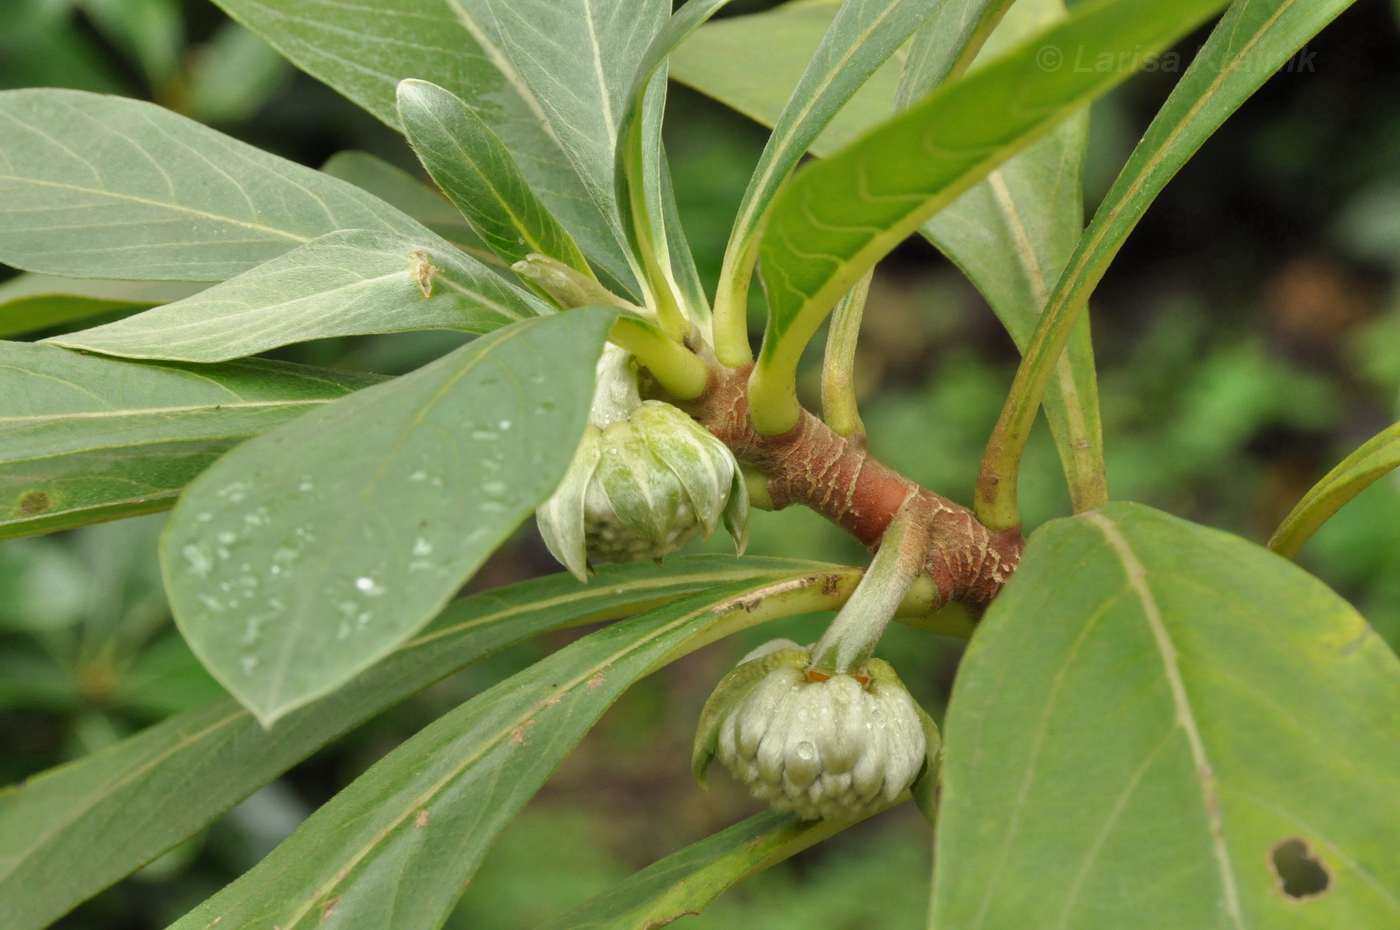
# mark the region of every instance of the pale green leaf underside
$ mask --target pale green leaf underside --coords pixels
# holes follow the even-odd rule
[[[960,673],[945,727],[946,752],[935,862],[932,926],[1019,930],[1028,927],[1136,930],[1381,927],[1400,923],[1400,861],[1393,852],[1400,828],[1400,745],[1393,737],[1400,710],[1400,663],[1360,616],[1326,586],[1286,561],[1246,541],[1133,504],[1111,504],[1081,516],[1048,524],[1032,536],[1023,563],[982,623]],[[1327,894],[1302,901],[1285,898],[1270,861],[1273,846],[1292,837],[1307,843],[1331,876]]]
[[[404,130],[428,173],[468,220],[479,237],[509,266],[533,253],[544,254],[588,274],[588,265],[573,239],[532,190],[510,152],[479,115],[449,91],[423,80],[406,80],[398,86],[398,107]]]
[[[230,697],[180,714],[103,751],[31,779],[0,794],[0,921],[9,930],[36,930],[198,831],[239,801],[345,731],[439,679],[513,642],[562,626],[613,619],[690,593],[737,582],[755,583],[835,570],[833,566],[793,561],[704,556],[669,560],[663,569],[649,563],[602,567],[587,587],[562,574],[472,596],[450,605],[430,627],[351,681],[333,696],[292,712],[268,732]]]
[[[45,345],[5,342],[0,343],[0,539],[26,535],[169,508],[185,485],[223,453],[247,437],[267,431],[379,380],[375,377],[255,360],[215,366],[148,365],[84,355]]]
[[[484,333],[521,319],[549,313],[552,309],[425,229],[413,236],[352,230],[328,234],[241,275],[183,300],[105,325],[51,339],[54,344],[124,357],[214,362],[257,354],[283,345],[329,337],[439,329]]]
[[[333,0],[219,0],[219,5],[305,71],[332,86],[389,125],[398,128],[395,93],[398,82],[409,78],[426,79],[455,93],[476,109],[516,158],[534,190],[575,237],[586,254],[618,281],[632,281],[626,255],[569,161],[540,104],[506,56],[487,0],[396,0],[391,4],[349,4]]]
[[[1396,424],[1374,437],[1351,454],[1308,491],[1282,522],[1269,542],[1269,548],[1287,557],[1293,557],[1320,527],[1363,490],[1400,466],[1400,424]]]
[[[756,588],[751,582],[716,586],[590,634],[473,699],[415,735],[324,806],[258,866],[175,924],[175,930],[209,927],[216,920],[222,930],[374,927],[378,930],[424,930],[440,926],[496,836],[544,782],[562,758],[626,688],[672,654],[708,640],[717,625],[753,623],[735,600]],[[795,578],[803,588],[820,591],[822,577]]]
[[[1036,56],[1045,45],[1082,50],[1086,56],[1136,50],[1144,56],[1161,50],[1224,5],[1223,0],[1103,0],[1078,9],[1068,20],[1002,58],[937,91],[837,155],[804,168],[776,199],[761,247],[762,266],[768,292],[770,322],[761,363],[783,382],[800,346],[805,345],[833,305],[859,277],[912,232],[1006,160],[1045,135],[1080,108],[1130,75],[1129,70],[1091,71],[1069,67],[1047,70]]]
[[[367,152],[348,150],[333,155],[321,168],[323,172],[355,185],[395,207],[480,261],[499,266],[501,261],[480,239],[470,225],[445,197],[405,171]]]
[[[69,90],[32,89],[0,92],[0,260],[27,270],[68,276],[152,280],[222,281],[326,233],[346,228],[415,235],[423,227],[395,209],[351,185],[261,151],[150,103]]]
[[[0,338],[7,338],[118,311],[133,311],[185,298],[202,289],[202,285],[173,282],[137,282],[108,279],[84,279],[35,274],[22,274],[0,285]]]
[[[582,308],[567,313],[526,320],[495,331],[406,376],[349,397],[240,447],[217,463],[186,491],[167,528],[160,551],[172,608],[181,631],[212,674],[266,723],[336,688],[401,644],[436,614],[493,550],[558,485],[586,423],[597,360],[616,309]]]

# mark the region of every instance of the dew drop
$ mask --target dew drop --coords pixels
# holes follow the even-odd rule
[[[473,440],[478,441],[490,441],[498,439],[499,435],[497,432],[488,430],[473,430],[470,435]]]
[[[259,659],[255,656],[248,655],[241,658],[240,663],[242,669],[245,675],[250,675],[255,670],[259,663]]]
[[[415,542],[413,549],[413,555],[422,557],[430,554],[433,550],[432,544],[425,539],[420,537]]]
[[[182,554],[186,560],[191,573],[201,578],[206,576],[212,568],[212,562],[206,550],[201,546],[191,544],[183,547]]]
[[[806,761],[812,761],[816,756],[816,751],[815,746],[810,742],[804,741],[798,743],[795,748],[795,753],[799,759]]]
[[[488,482],[481,485],[481,490],[485,493],[493,495],[501,495],[506,489],[505,483],[500,482]]]
[[[226,530],[217,533],[216,537],[219,542],[225,545],[229,545],[233,543],[237,540],[237,534],[231,531]]]
[[[426,480],[428,476],[426,472],[421,470],[419,470],[414,472],[410,475],[408,480],[412,482],[418,482]]]
[[[504,419],[499,422],[498,427],[501,431],[506,431],[510,429],[512,425],[512,420]]]
[[[212,513],[205,512],[198,514],[196,518],[198,522],[204,523],[205,522],[209,522],[213,517]]]
[[[384,594],[387,589],[377,584],[371,577],[363,576],[356,579],[355,586],[358,590],[369,596],[379,596]]]
[[[302,478],[298,486],[298,490],[302,492],[309,492],[315,489],[313,482],[309,476]]]

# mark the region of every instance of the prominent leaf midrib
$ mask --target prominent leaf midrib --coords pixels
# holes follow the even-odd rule
[[[1186,736],[1193,760],[1193,772],[1201,790],[1203,806],[1224,895],[1226,908],[1232,923],[1239,930],[1245,929],[1233,864],[1225,840],[1218,787],[1180,669],[1178,652],[1147,579],[1146,569],[1114,522],[1100,512],[1090,512],[1084,515],[1103,535],[1116,554],[1130,587],[1139,601],[1162,663],[1164,676],[1169,687],[1177,724]]]
[[[187,214],[245,228],[251,230],[273,234],[298,243],[310,242],[310,238],[272,227],[233,218],[225,215],[215,214],[178,204],[153,200],[134,195],[64,183],[12,175],[0,175],[0,181],[12,181],[73,191],[131,202]],[[105,226],[111,224],[95,223],[90,226]],[[133,246],[133,248],[150,248],[153,246]]]
[[[88,419],[117,418],[162,417],[173,414],[234,410],[259,409],[327,404],[341,397],[299,400],[275,401],[242,401],[226,403],[207,403],[161,407],[128,408],[55,414],[43,414],[8,416],[0,416],[0,425],[41,423],[45,421],[67,421]]]
[[[56,835],[64,831],[93,808],[132,781],[161,764],[169,757],[213,733],[249,715],[246,710],[239,708],[233,713],[186,737],[146,760],[138,767],[119,780],[70,810],[67,817],[54,825],[14,858],[11,867],[0,869],[0,882],[4,881],[38,849],[44,846]]]
[[[609,599],[625,593],[680,587],[697,588],[748,580],[760,581],[763,576],[750,571],[734,570],[640,579],[611,585],[605,590],[580,586],[579,590],[547,599],[532,601],[493,611],[421,635],[407,642],[391,655],[404,653],[445,637],[463,634],[472,629],[500,623],[525,613],[542,612],[593,599]],[[120,780],[87,797],[81,805],[70,810],[69,815],[39,837],[16,857],[14,865],[0,873],[0,881],[5,880],[21,862],[118,790],[181,749],[226,727],[252,716],[250,711],[235,704],[236,710],[226,717],[182,739],[179,743],[149,760]],[[777,577],[790,577],[797,566],[785,567],[774,566],[770,574]],[[567,624],[575,626],[591,621],[592,614],[584,614]],[[674,600],[694,591],[678,589]],[[812,567],[820,567],[819,563],[812,563]]]
[[[605,71],[603,67],[601,46],[598,39],[592,0],[583,0],[590,47],[592,52],[594,75],[596,79],[602,108],[601,114],[608,132],[608,139],[617,140],[617,127]]]
[[[414,812],[423,808],[466,769],[482,758],[527,721],[534,718],[557,698],[592,679],[599,671],[609,668],[657,639],[691,622],[698,617],[723,608],[724,604],[711,604],[691,611],[633,641],[589,665],[572,678],[549,689],[543,697],[512,717],[494,733],[487,737],[467,756],[407,805],[368,842],[347,859],[334,877],[313,892],[292,916],[286,930],[294,929],[327,894],[348,877],[382,840],[393,832]],[[769,585],[758,585],[741,593],[748,595]]]

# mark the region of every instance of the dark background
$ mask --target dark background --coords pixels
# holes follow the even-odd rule
[[[1400,382],[1400,326],[1394,278],[1400,269],[1400,34],[1390,0],[1360,0],[1244,106],[1167,188],[1130,240],[1092,302],[1112,493],[1262,541],[1307,488],[1350,450],[1393,421]],[[217,692],[173,634],[153,564],[159,516],[0,545],[0,784],[81,756]],[[502,839],[465,896],[455,927],[528,928],[648,863],[758,809],[720,772],[705,794],[688,776],[689,747],[699,707],[725,669],[755,642],[775,635],[814,638],[823,618],[800,618],[700,652],[641,684],[605,717]],[[170,1],[167,27],[137,33],[120,11],[137,0],[64,3],[8,0],[0,12],[0,87],[65,86],[150,98],[311,167],[344,149],[365,150],[417,171],[403,140],[331,91],[231,32],[226,18],[206,0]],[[921,241],[905,245],[880,266],[866,318],[857,374],[874,453],[930,487],[968,504],[978,459],[1016,365],[1016,351],[978,295],[947,261]],[[313,809],[435,716],[580,634],[574,631],[515,648],[447,680],[318,753],[181,848],[81,908],[60,927],[161,928],[256,862]],[[734,891],[686,926],[792,928],[923,927],[930,830],[912,809],[898,809],[865,824]],[[735,207],[766,136],[763,129],[692,91],[673,86],[667,136],[686,230],[712,286]],[[1349,506],[1312,541],[1300,560],[1351,599],[1392,643],[1400,642],[1400,484],[1385,479]],[[1141,75],[1094,108],[1086,198],[1092,210],[1171,87],[1173,75]],[[431,334],[324,341],[276,353],[293,360],[398,374],[449,350],[459,337]],[[858,562],[860,548],[806,510],[755,515],[751,552]],[[895,627],[882,648],[926,706],[941,714],[961,650],[959,644]],[[1029,526],[1067,512],[1058,463],[1044,430],[1034,440],[1021,484]],[[471,583],[477,590],[557,570],[528,526]],[[756,11],[769,3],[732,3],[725,16]],[[1181,45],[1188,60],[1204,33]]]

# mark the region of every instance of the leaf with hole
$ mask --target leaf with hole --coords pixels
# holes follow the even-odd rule
[[[1321,928],[1390,926],[1400,920],[1400,860],[1393,855],[1393,838],[1400,829],[1400,745],[1392,738],[1400,710],[1400,661],[1358,614],[1325,585],[1283,559],[1241,539],[1123,502],[1045,525],[1032,536],[1024,560],[976,633],[957,680],[947,716],[931,925],[940,927],[1025,928]]]
[[[999,165],[1051,131],[1085,105],[1129,77],[1130,70],[1047,69],[1038,54],[1043,47],[1074,49],[1091,59],[1126,52],[1147,56],[1159,52],[1225,5],[1224,0],[1105,0],[1079,9],[1066,20],[998,60],[937,91],[833,157],[804,167],[774,202],[760,251],[769,304],[769,324],[753,383],[756,423],[762,432],[782,433],[796,421],[795,372],[800,353],[837,300],[873,265],[920,226]]]
[[[761,584],[809,573],[842,572],[834,566],[781,560],[704,556],[669,559],[663,569],[649,562],[599,567],[593,583],[584,587],[563,573],[471,596],[451,604],[427,629],[352,680],[335,695],[290,713],[269,732],[231,698],[193,709],[132,736],[113,747],[35,777],[0,794],[0,921],[9,930],[38,930],[89,897],[202,829],[232,806],[347,730],[447,675],[510,644],[550,629],[617,618],[688,594],[734,583]]]
[[[330,692],[396,648],[434,616],[489,555],[558,486],[587,420],[594,382],[594,366],[617,310],[598,306],[527,320],[495,331],[408,375],[353,395],[242,446],[221,460],[186,491],[164,535],[161,553],[172,608],[181,631],[209,670],[266,725],[305,703]]]
[[[28,89],[0,93],[0,260],[27,270],[61,275],[144,280],[222,281],[331,231],[357,229],[413,235],[423,232],[420,225],[383,202],[350,185],[256,149],[153,104],[68,90]]]
[[[47,345],[0,341],[0,396],[6,399],[0,414],[0,540],[168,509],[184,487],[225,452],[248,437],[271,430],[357,390],[381,381],[378,377],[274,362],[248,361],[215,366],[142,364],[79,354]]]
[[[445,715],[397,748],[318,811],[262,863],[176,923],[172,930],[219,925],[221,930],[250,930],[275,925],[285,930],[321,925],[416,930],[440,927],[496,836],[539,788],[562,758],[628,686],[655,668],[718,637],[765,620],[839,604],[842,585],[825,585],[823,576],[802,576],[762,587],[747,582],[717,586],[591,633]]]
[[[526,318],[550,313],[553,309],[426,230],[415,236],[352,230],[328,234],[241,275],[182,300],[91,329],[52,338],[54,344],[124,357],[214,362],[258,354],[288,344],[329,337],[437,329],[484,333]]]

